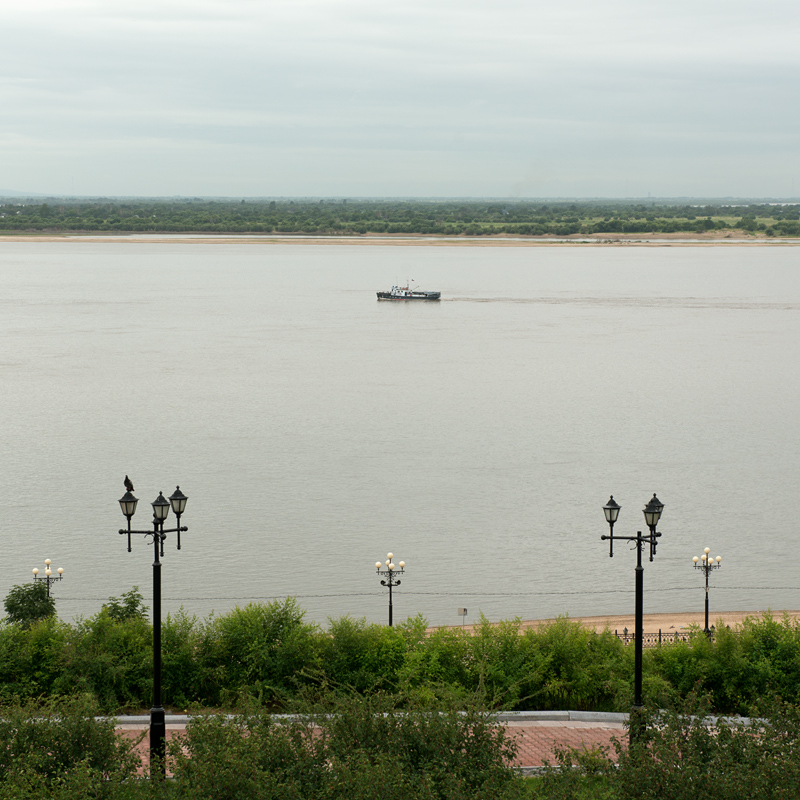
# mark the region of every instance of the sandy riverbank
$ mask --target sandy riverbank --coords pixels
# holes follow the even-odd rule
[[[644,632],[651,633],[687,630],[692,626],[704,627],[704,611],[666,614],[645,614],[643,624]],[[586,627],[601,632],[607,627],[612,631],[622,632],[627,626],[629,633],[634,632],[635,624],[634,614],[613,616],[607,615],[584,617],[570,617],[571,621],[579,622]],[[725,611],[710,613],[710,625],[718,626],[722,624],[735,628],[747,617],[761,617],[765,612]],[[793,620],[800,620],[800,610],[771,610],[774,619],[780,620],[785,612]],[[552,618],[543,620],[528,620],[522,622],[522,628],[535,628],[552,623]],[[466,630],[472,630],[472,625],[465,625]],[[445,627],[462,627],[460,626],[441,626]]]
[[[784,247],[800,246],[800,238],[788,239],[760,237],[737,237],[721,232],[713,232],[706,234],[676,234],[628,235],[600,234],[587,237],[576,236],[524,239],[501,236],[493,237],[485,236],[470,238],[459,237],[450,239],[439,236],[410,235],[384,236],[379,235],[347,236],[274,236],[258,234],[171,235],[149,234],[111,235],[95,234],[80,235],[64,234],[0,235],[0,242],[59,242],[80,244],[93,243],[155,244],[232,244],[265,245],[286,244],[301,245],[370,246],[392,246],[413,247],[424,246],[447,247],[572,247],[641,246],[645,247],[752,246]]]

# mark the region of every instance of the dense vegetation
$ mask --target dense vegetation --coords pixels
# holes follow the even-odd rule
[[[644,712],[645,734],[627,747],[628,742],[616,742],[613,753],[602,750],[592,752],[569,750],[559,753],[558,766],[533,783],[534,796],[546,800],[726,800],[752,800],[756,798],[792,800],[800,796],[800,708],[766,699],[758,710],[759,717],[748,720],[719,720],[708,716],[709,706],[706,698],[691,696],[665,710]]]
[[[348,617],[332,620],[325,629],[307,622],[294,599],[266,604],[253,604],[203,621],[183,613],[167,617],[162,628],[164,701],[171,708],[210,707],[236,708],[249,697],[274,710],[294,710],[303,692],[323,686],[366,696],[376,691],[399,693],[434,706],[442,697],[471,696],[479,691],[490,708],[625,711],[632,702],[633,652],[610,632],[596,634],[565,618],[537,630],[521,630],[517,620],[494,625],[483,619],[473,635],[458,628],[427,632],[425,620],[418,616],[392,628]],[[152,666],[152,629],[141,604],[141,596],[135,590],[109,602],[95,616],[69,624],[53,616],[25,625],[0,624],[0,701],[88,693],[105,712],[148,708],[151,704]],[[658,703],[674,691],[684,697],[696,689],[708,693],[715,711],[747,713],[768,691],[791,703],[800,704],[800,623],[768,618],[747,620],[738,630],[719,629],[712,643],[700,631],[687,642],[677,642],[645,650],[644,681],[646,700]]]
[[[721,230],[760,236],[800,236],[800,206],[795,204],[707,202],[699,205],[686,202],[652,201],[599,201],[462,200],[454,201],[388,200],[313,200],[111,199],[83,200],[58,198],[47,200],[6,201],[0,205],[0,232],[104,232],[278,233],[344,235],[375,234],[424,234],[444,236],[557,236],[605,234],[702,233]]]
[[[273,716],[254,703],[232,718],[212,714],[193,717],[184,733],[167,743],[167,768],[174,777],[169,781],[136,779],[148,775],[130,740],[116,734],[114,718],[98,718],[96,706],[85,696],[61,702],[0,704],[0,799],[25,800],[46,797],[56,800],[191,798],[195,800],[372,800],[390,795],[415,800],[747,800],[758,798],[793,800],[800,795],[800,708],[769,699],[759,706],[757,718],[726,720],[709,717],[709,699],[692,694],[665,709],[644,711],[644,727],[630,745],[626,734],[613,742],[613,749],[557,751],[556,762],[537,777],[524,779],[510,766],[519,749],[513,731],[498,725],[481,708],[480,696],[442,704],[436,714],[410,697],[375,692],[368,695],[319,693],[304,697],[302,713],[289,718]]]
[[[152,630],[137,589],[105,604],[95,616],[70,624],[59,620],[34,592],[14,592],[6,605],[26,612],[0,626],[0,800],[185,798],[239,800],[372,800],[389,792],[414,800],[580,800],[794,798],[800,795],[800,623],[788,619],[749,619],[736,631],[720,626],[712,642],[698,629],[689,641],[664,644],[645,651],[645,730],[629,747],[626,734],[608,751],[560,751],[555,765],[538,777],[524,779],[509,766],[518,750],[512,731],[496,724],[488,711],[497,707],[626,710],[630,707],[633,651],[608,631],[598,635],[565,618],[537,630],[521,630],[517,621],[493,625],[483,619],[473,635],[459,628],[428,631],[420,617],[393,628],[344,617],[323,628],[309,623],[293,600],[248,606],[201,622],[182,613],[164,620],[164,694],[171,705],[196,711],[184,735],[168,743],[169,782],[137,780],[146,771],[132,741],[117,735],[114,720],[98,716],[113,710],[147,708],[151,701]],[[197,714],[199,705],[237,709],[236,717]],[[709,717],[719,711],[748,713],[755,719],[726,721]],[[274,710],[294,711],[293,717],[273,715]]]
[[[355,696],[308,699],[302,716],[279,719],[253,706],[232,720],[214,715],[193,718],[184,734],[168,743],[167,767],[175,779],[164,782],[135,780],[140,763],[131,742],[115,735],[113,720],[95,719],[93,705],[83,697],[63,704],[22,704],[0,707],[0,799],[51,798],[55,800],[166,798],[201,800],[371,800],[389,795],[415,800],[513,800],[524,796],[526,785],[509,765],[517,749],[514,740],[475,705],[451,706],[435,714],[412,704],[378,693],[367,698]]]

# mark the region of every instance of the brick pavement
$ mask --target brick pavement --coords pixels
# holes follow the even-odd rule
[[[604,746],[613,755],[612,737],[624,742],[627,734],[621,722],[610,722],[568,721],[512,721],[505,723],[508,734],[518,736],[519,749],[514,764],[521,768],[534,768],[556,763],[555,752],[556,748],[592,749]]]

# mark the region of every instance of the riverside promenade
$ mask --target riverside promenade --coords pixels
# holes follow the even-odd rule
[[[624,723],[628,714],[613,713],[563,711],[522,711],[498,713],[497,718],[518,741],[519,751],[514,763],[523,773],[534,773],[548,762],[555,764],[555,748],[567,748],[590,749],[603,746],[613,751],[611,739],[615,738],[624,743],[627,739]],[[117,731],[127,738],[136,739],[145,734],[138,747],[144,765],[148,763],[149,755],[149,716],[121,716],[117,718]],[[185,730],[189,718],[185,715],[166,715],[168,740]]]

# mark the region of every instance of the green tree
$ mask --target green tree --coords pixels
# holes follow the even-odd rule
[[[33,623],[56,615],[55,599],[48,594],[45,582],[34,582],[29,584],[14,586],[6,597],[4,603],[8,622],[29,629]]]
[[[102,605],[102,609],[106,611],[111,619],[120,622],[134,619],[145,618],[149,608],[143,604],[143,597],[138,590],[138,586],[134,586],[131,590],[123,594],[119,597],[110,597],[108,603]]]

